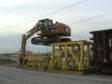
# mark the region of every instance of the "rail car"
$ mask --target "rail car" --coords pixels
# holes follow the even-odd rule
[[[95,70],[103,72],[111,72],[112,74],[112,29],[106,29],[108,30],[104,30],[89,32],[94,36],[90,39],[93,40],[93,55],[94,53],[93,58],[93,65],[91,66],[93,66]]]

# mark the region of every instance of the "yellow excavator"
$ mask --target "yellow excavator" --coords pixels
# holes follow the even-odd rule
[[[49,19],[41,19],[43,20],[39,20],[37,24],[30,30],[24,34],[22,36],[21,48],[20,55],[20,64],[22,64],[22,60],[25,56],[25,55],[27,40],[28,39],[36,33],[37,33],[37,37],[33,37],[31,40],[31,43],[37,45],[46,45],[46,46],[51,44],[53,43],[62,42],[71,41],[71,39],[66,36],[71,36],[71,30],[69,26],[65,24],[58,22],[57,22],[53,24],[53,21]]]

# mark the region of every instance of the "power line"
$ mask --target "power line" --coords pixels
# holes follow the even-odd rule
[[[104,14],[92,17],[91,17],[77,21],[69,23],[70,24],[76,23],[80,23],[88,21],[97,19],[105,16],[110,14],[112,13],[107,13],[109,14]]]
[[[81,1],[80,1],[71,5],[65,7],[57,10],[44,15],[43,16],[32,19],[26,21],[13,25],[2,28],[2,30],[8,29],[19,25],[25,24],[29,22],[33,21],[37,19],[49,16],[57,13],[70,8],[74,6],[76,6],[85,2],[89,0],[83,0]]]
[[[78,23],[88,21],[100,18],[106,15],[98,15],[100,16],[91,17],[86,19],[80,20],[75,23]]]
[[[84,19],[77,21],[75,21],[68,24],[79,23],[80,23],[92,20],[100,18],[104,16],[105,15],[100,15],[98,16],[92,17]]]
[[[91,17],[77,21],[72,22],[68,24],[78,23],[87,22],[85,21],[95,20],[103,17],[108,15],[112,13],[112,12],[110,13],[104,14],[92,17]]]

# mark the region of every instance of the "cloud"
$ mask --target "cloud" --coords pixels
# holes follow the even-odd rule
[[[11,7],[18,6],[22,5],[28,1],[26,0],[0,0],[0,7]]]
[[[55,0],[57,1],[51,0],[0,0],[0,40],[0,48],[5,51],[6,48],[10,50],[8,51],[14,51],[20,49],[21,39],[21,35],[26,32],[30,29],[37,23],[39,19],[35,19],[41,16],[43,16],[49,13],[58,9],[60,9],[76,2],[79,2],[79,0]],[[88,40],[91,36],[92,35],[88,33],[91,31],[96,30],[107,29],[112,26],[111,24],[112,20],[112,15],[100,16],[99,15],[107,14],[111,12],[112,6],[112,0],[88,0],[88,2],[71,8],[66,10],[61,11],[57,13],[49,15],[41,18],[49,18],[54,20],[52,21],[58,21],[66,24],[70,26],[72,30],[72,37],[70,37],[74,40],[78,40],[83,39]],[[31,45],[30,40],[29,39],[29,45],[28,49],[32,49],[32,50],[36,51],[39,49],[35,48],[37,46]],[[12,26],[10,25],[16,25],[14,24],[22,23],[28,20],[28,22],[24,24],[20,25]],[[32,20],[33,18],[34,20],[30,22],[29,20]],[[76,23],[74,23],[78,21],[80,22]],[[13,49],[12,47],[13,45]],[[92,17],[94,18],[91,18]],[[87,19],[88,18],[90,19]],[[7,29],[4,29],[5,28]]]
[[[17,14],[10,14],[6,15],[0,16],[0,20],[1,18],[0,23],[1,23],[0,27],[4,27],[8,25],[11,25],[19,23],[22,21],[25,21],[25,16],[24,16]],[[2,25],[4,26],[1,26]]]

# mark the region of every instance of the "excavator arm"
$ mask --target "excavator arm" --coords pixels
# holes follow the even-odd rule
[[[22,39],[21,45],[20,58],[21,59],[25,57],[26,48],[27,40],[28,39],[32,36],[39,31],[38,23],[37,25],[32,28],[32,29],[27,32],[25,33],[27,34],[23,34]]]

